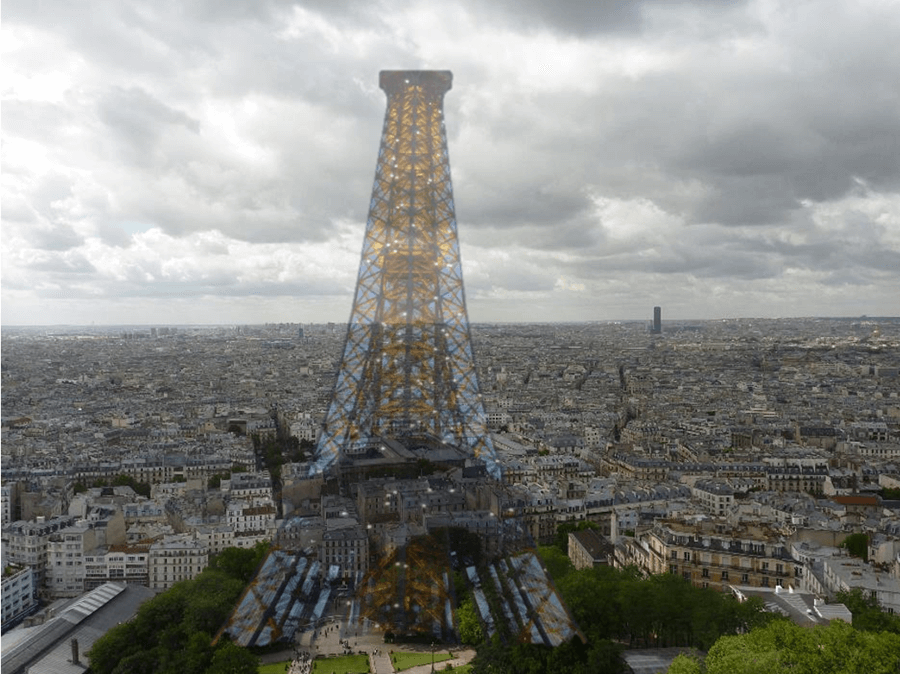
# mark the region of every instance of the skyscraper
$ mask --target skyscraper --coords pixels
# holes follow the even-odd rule
[[[483,406],[478,386],[464,292],[443,111],[443,96],[451,88],[452,74],[448,71],[381,71],[379,84],[388,97],[355,295],[337,380],[317,447],[312,473],[324,473],[342,457],[366,450],[383,437],[405,438],[430,437],[458,446],[484,462],[490,475],[500,477],[500,467],[485,427]]]
[[[651,330],[652,334],[661,334],[662,331],[661,326],[661,307],[655,306],[653,310],[653,322]]]

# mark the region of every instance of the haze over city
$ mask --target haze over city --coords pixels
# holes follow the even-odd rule
[[[469,316],[474,321],[585,321],[650,318],[653,305],[664,306],[664,318],[898,315],[900,278],[900,49],[900,6],[884,2],[556,2],[282,3],[4,2],[2,324],[346,322],[356,277],[384,108],[377,72],[385,68],[452,69],[453,87],[444,100]]]

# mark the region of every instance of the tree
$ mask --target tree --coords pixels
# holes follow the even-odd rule
[[[558,525],[553,544],[564,553],[568,555],[568,533],[589,529],[599,529],[598,525],[590,521],[584,520],[577,522],[566,522]]]
[[[705,674],[896,674],[900,665],[900,635],[888,633],[868,633],[857,630],[839,619],[826,626],[802,628],[787,620],[777,620],[764,627],[755,629],[744,635],[721,637],[710,650],[705,661]],[[679,674],[692,672],[680,663],[681,670],[674,670]]]
[[[860,588],[854,588],[848,592],[838,592],[835,599],[846,606],[852,614],[852,624],[858,630],[879,632],[886,631],[900,633],[900,617],[888,614],[882,610],[874,596]]]
[[[589,643],[589,649],[587,653],[585,669],[586,672],[612,674],[626,671],[622,654],[622,647],[618,644],[608,639],[592,639]]]
[[[484,636],[483,631],[477,611],[471,598],[466,598],[459,606],[456,613],[459,629],[460,639],[463,644],[476,645],[482,643]]]
[[[260,662],[259,658],[246,649],[240,647],[230,641],[226,642],[218,648],[212,658],[210,666],[205,670],[205,674],[257,674]]]
[[[556,546],[539,546],[538,553],[551,578],[556,582],[558,582],[575,569],[569,557]]]
[[[221,483],[223,479],[230,479],[231,475],[230,472],[224,472],[226,473],[215,474],[209,477],[207,482],[207,486],[209,490],[219,489],[221,487]]]
[[[139,482],[135,480],[131,475],[119,474],[114,477],[111,482],[111,486],[129,486],[138,494],[149,498],[151,493],[151,486],[149,483]]]
[[[604,639],[616,637],[621,631],[621,613],[618,599],[619,585],[622,574],[614,569],[604,568],[596,568],[567,574],[555,582],[564,600],[572,612],[573,616],[578,624],[590,639]]]
[[[482,554],[482,546],[480,537],[475,533],[461,527],[449,527],[445,530],[435,530],[435,540],[439,541],[444,532],[451,551],[456,552],[461,561],[468,564],[480,565]]]
[[[265,543],[252,549],[226,554],[225,558],[234,562],[224,564],[224,568],[208,568],[193,580],[183,581],[146,602],[141,606],[133,620],[114,627],[96,641],[88,653],[92,672],[100,674],[202,674],[217,663],[217,672],[248,672],[257,670],[245,667],[248,661],[237,645],[227,642],[212,647],[210,635],[216,633],[225,621],[267,548]],[[222,648],[228,652],[220,656]]]
[[[212,559],[209,565],[211,569],[217,569],[246,584],[252,579],[258,566],[268,551],[268,543],[261,541],[252,548],[247,549],[231,547],[223,550]]]
[[[134,635],[134,623],[122,623],[109,629],[101,638],[96,641],[87,654],[91,664],[91,669],[96,672],[113,672],[119,663],[137,650],[139,646]]]
[[[684,654],[680,654],[675,658],[667,671],[667,674],[704,674],[706,669],[702,658],[696,655]]]
[[[839,547],[846,549],[852,556],[863,559],[864,563],[868,561],[868,544],[869,542],[868,535],[864,533],[854,533],[846,537]]]

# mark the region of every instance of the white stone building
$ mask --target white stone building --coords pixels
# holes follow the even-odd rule
[[[9,564],[3,569],[2,588],[0,595],[2,599],[2,626],[4,630],[37,607],[37,599],[34,587],[33,571],[31,567],[27,566]]]
[[[122,582],[133,584],[147,585],[149,578],[149,545],[118,545],[107,548],[103,547],[86,553],[84,557],[85,575],[85,591],[89,591],[109,581]]]
[[[209,549],[207,543],[199,536],[192,534],[180,534],[166,537],[150,546],[148,563],[149,571],[149,588],[157,590],[166,590],[179,581],[191,579],[195,577],[207,567],[209,560]]]

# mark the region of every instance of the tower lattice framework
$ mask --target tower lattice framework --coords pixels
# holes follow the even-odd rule
[[[459,447],[484,461],[490,474],[498,478],[501,472],[484,420],[467,315],[443,111],[443,96],[451,88],[452,74],[448,71],[381,71],[380,85],[387,95],[387,104],[354,301],[339,372],[316,452],[313,473],[325,472],[343,454],[354,454],[373,446],[381,437],[432,436]]]

